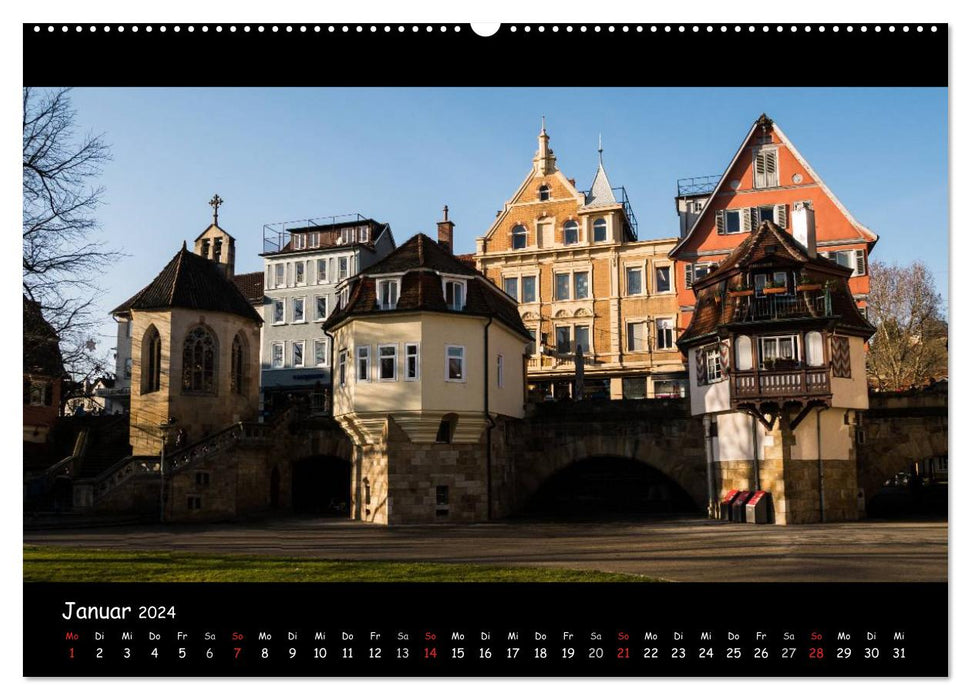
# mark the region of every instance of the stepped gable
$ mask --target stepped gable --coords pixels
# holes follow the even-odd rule
[[[179,308],[230,313],[262,323],[261,318],[236,284],[225,276],[214,262],[188,251],[184,243],[182,248],[151,283],[110,313],[117,314],[136,309],[141,310]]]
[[[369,267],[349,282],[351,286],[346,306],[336,309],[324,324],[324,329],[331,329],[347,318],[353,316],[425,311],[493,317],[528,339],[528,333],[519,314],[517,304],[480,273],[465,262],[448,252],[438,243],[424,234],[416,234],[381,261]],[[392,275],[402,273],[398,302],[394,309],[383,310],[378,308],[375,276]],[[467,283],[465,308],[460,311],[449,309],[445,300],[441,275],[462,277]]]

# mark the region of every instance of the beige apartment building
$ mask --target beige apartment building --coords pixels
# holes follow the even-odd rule
[[[624,187],[611,187],[601,159],[589,191],[578,190],[574,179],[568,178],[558,169],[544,123],[531,170],[484,236],[478,238],[475,259],[478,269],[518,303],[519,312],[533,340],[528,350],[527,377],[532,398],[563,398],[573,395],[577,349],[584,357],[584,395],[594,398],[644,398],[685,396],[687,377],[685,365],[676,344],[679,335],[677,291],[673,264],[667,255],[679,240],[675,237],[643,241],[637,239],[637,223]]]

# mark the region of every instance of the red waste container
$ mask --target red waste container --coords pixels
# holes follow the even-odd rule
[[[754,493],[745,505],[745,522],[756,524],[767,524],[771,522],[771,494],[763,490],[759,490]]]
[[[746,519],[745,516],[745,505],[752,495],[752,491],[740,491],[739,493],[733,501],[731,506],[732,512],[732,522],[744,523]]]
[[[725,494],[720,504],[720,519],[726,521],[731,521],[731,504],[739,492],[738,489],[732,489]]]

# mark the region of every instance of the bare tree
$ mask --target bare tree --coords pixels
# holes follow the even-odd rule
[[[941,296],[937,291],[931,274],[924,264],[918,261],[906,267],[876,263],[870,265],[871,288],[868,300],[869,321],[877,327],[867,355],[867,372],[871,384],[882,390],[900,390],[923,385],[947,375],[947,324],[943,316]]]
[[[77,379],[89,378],[104,371],[110,363],[106,352],[100,357],[92,333],[97,322],[93,315],[95,298],[99,292],[95,282],[99,274],[120,255],[106,248],[103,242],[91,239],[98,226],[94,214],[104,191],[97,181],[111,154],[101,135],[77,136],[76,113],[71,106],[68,89],[36,90],[24,87],[23,92],[23,291],[25,298],[36,304],[59,338],[66,369]],[[25,359],[31,350],[25,337]]]

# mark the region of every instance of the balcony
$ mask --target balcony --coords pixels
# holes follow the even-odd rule
[[[754,296],[743,296],[735,298],[735,305],[732,318],[733,322],[753,322],[826,317],[832,315],[832,302],[828,289],[820,292],[804,293],[799,295],[781,294],[772,294],[762,297]]]
[[[736,408],[741,404],[747,404],[771,402],[780,404],[788,402],[802,402],[810,400],[827,400],[831,397],[830,376],[830,367],[797,367],[781,369],[759,369],[748,371],[734,371],[730,377],[732,406]]]
[[[677,189],[679,197],[705,195],[712,193],[721,179],[721,175],[707,176],[677,179]]]

